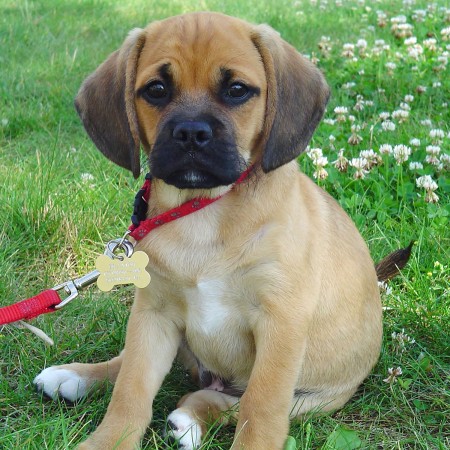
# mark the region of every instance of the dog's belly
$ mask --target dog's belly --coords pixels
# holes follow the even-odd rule
[[[246,311],[238,304],[240,289],[233,288],[230,279],[225,278],[202,280],[194,287],[184,289],[187,308],[186,319],[186,339],[190,349],[202,365],[209,371],[225,380],[230,381],[237,386],[244,388],[248,380],[254,360],[254,343],[246,317]]]

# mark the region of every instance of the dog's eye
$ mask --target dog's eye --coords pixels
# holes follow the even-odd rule
[[[147,85],[145,93],[151,99],[155,100],[159,100],[165,98],[168,94],[166,87],[163,82],[159,81],[153,81]]]
[[[245,85],[242,83],[237,82],[232,84],[227,88],[226,95],[231,98],[237,100],[243,100],[249,93],[249,88]]]

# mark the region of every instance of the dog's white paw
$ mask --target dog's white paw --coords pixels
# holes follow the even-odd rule
[[[167,419],[167,436],[170,438],[175,440],[178,444],[180,449],[185,450],[195,450],[200,446],[201,442],[202,432],[201,427],[198,422],[187,413],[178,409],[170,414]]]
[[[63,398],[73,402],[83,397],[87,394],[88,388],[87,380],[82,377],[72,370],[61,368],[57,366],[53,366],[43,370],[33,381],[38,391],[43,393],[55,400],[59,397],[63,397]]]

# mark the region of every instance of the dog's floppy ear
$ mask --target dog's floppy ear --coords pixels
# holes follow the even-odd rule
[[[140,174],[140,144],[137,115],[135,108],[135,90],[136,73],[139,56],[145,41],[145,32],[140,29],[134,29],[128,36],[121,48],[110,55],[106,61],[102,64],[85,80],[80,89],[75,100],[75,105],[78,113],[88,134],[100,151],[111,160],[117,164],[131,171],[136,179]]]
[[[306,147],[324,112],[329,96],[329,89],[320,71],[310,62],[299,54],[297,50],[282,39],[276,31],[266,25],[256,26],[251,37],[260,54],[265,68],[268,89],[267,94],[266,117],[263,132],[263,142],[262,167],[265,173],[271,171],[296,158]]]

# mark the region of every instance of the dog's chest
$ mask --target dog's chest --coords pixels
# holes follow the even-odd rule
[[[187,313],[186,322],[189,328],[207,336],[216,334],[227,322],[233,320],[233,309],[230,297],[229,287],[225,278],[219,279],[202,280],[194,287],[184,288],[185,299],[187,306]]]
[[[227,379],[244,379],[250,371],[254,358],[254,342],[250,324],[255,313],[253,281],[246,275],[246,257],[252,254],[251,245],[237,240],[238,233],[224,238],[219,234],[218,225],[213,214],[205,214],[201,211],[193,215],[174,222],[173,227],[162,229],[150,236],[145,249],[149,255],[153,281],[153,287],[169,306],[176,308],[179,319],[184,325],[186,338],[189,348],[208,370]]]
[[[184,289],[186,308],[185,323],[186,327],[185,334],[188,345],[191,350],[204,367],[225,379],[236,380],[246,379],[250,371],[254,356],[253,338],[248,325],[248,316],[246,310],[242,306],[242,297],[243,293],[235,284],[232,277],[225,276],[220,278],[200,280],[196,286]]]

